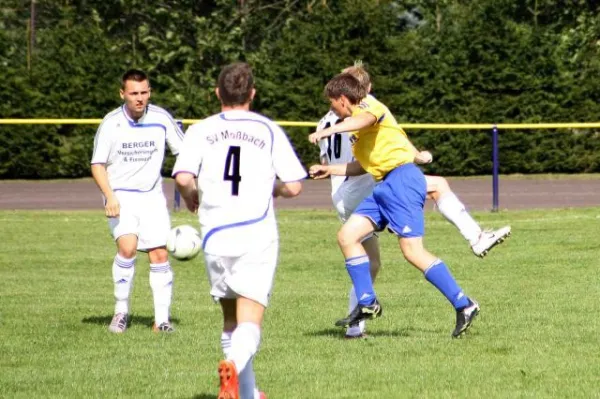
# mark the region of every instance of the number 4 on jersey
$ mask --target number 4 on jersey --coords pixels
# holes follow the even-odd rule
[[[241,148],[238,146],[230,146],[226,157],[224,173],[223,179],[226,181],[231,181],[232,186],[231,189],[231,195],[238,196],[239,192],[239,184],[242,179],[240,173],[240,164]]]

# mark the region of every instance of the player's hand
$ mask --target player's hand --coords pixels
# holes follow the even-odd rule
[[[320,133],[322,132],[318,131],[313,133],[308,136],[309,142],[311,142],[313,144],[317,144],[322,137]]]
[[[309,169],[309,174],[311,178],[316,179],[314,180],[324,179],[330,176],[330,173],[328,165],[314,164],[316,165],[312,165]]]
[[[110,218],[117,217],[120,215],[120,204],[118,200],[115,196],[111,196],[106,199],[105,210],[105,215]]]
[[[420,151],[415,157],[414,161],[418,164],[427,164],[432,162],[433,158],[432,154],[428,151]]]

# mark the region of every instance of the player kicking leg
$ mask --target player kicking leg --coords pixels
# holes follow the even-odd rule
[[[434,200],[440,213],[449,221],[456,226],[461,234],[469,243],[475,255],[483,259],[492,248],[501,243],[511,235],[511,226],[505,226],[496,230],[483,230],[480,226],[469,213],[464,205],[451,189],[446,179],[440,176],[425,175],[427,186],[428,197]]]

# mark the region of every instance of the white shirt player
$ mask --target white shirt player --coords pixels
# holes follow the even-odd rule
[[[264,116],[249,111],[233,110],[217,114],[191,126],[186,133],[182,148],[173,170],[173,176],[180,172],[189,172],[197,177],[200,196],[199,217],[203,238],[203,248],[205,253],[222,256],[238,256],[265,246],[278,239],[272,196],[276,175],[283,182],[299,181],[306,177],[306,173],[286,135],[280,127]]]
[[[148,105],[145,114],[136,122],[127,115],[124,105],[107,114],[97,131],[94,142],[94,150],[91,163],[96,164],[101,163],[106,165],[109,183],[113,191],[148,192],[155,190],[162,191],[162,181],[161,170],[164,158],[166,142],[174,156],[179,153],[183,137],[183,133],[173,118],[166,110],[154,105]]]
[[[371,175],[367,173],[359,176],[331,176],[332,199],[335,207],[338,211],[340,218],[345,221],[362,199],[371,193],[375,184]],[[320,157],[325,159],[328,164],[345,164],[355,161],[352,151],[352,147],[348,133],[339,133],[319,141],[320,153]],[[318,125],[317,130],[321,130],[340,122],[340,120],[333,111],[329,111],[321,120]]]

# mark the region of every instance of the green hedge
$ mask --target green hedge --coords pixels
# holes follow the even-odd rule
[[[198,118],[218,112],[219,106],[213,91],[220,68],[231,61],[246,60],[253,66],[258,84],[254,109],[276,120],[317,120],[329,108],[321,92],[328,79],[358,58],[364,60],[372,76],[374,92],[403,123],[496,123],[591,122],[600,120],[600,17],[600,3],[596,2],[552,0],[480,0],[472,2],[456,0],[413,0],[407,3],[393,0],[287,0],[275,2],[248,0],[239,3],[227,0],[150,2],[115,0],[77,2],[50,0],[36,3],[35,40],[31,46],[26,25],[31,4],[17,0],[6,0],[0,24],[0,118],[99,118],[118,105],[119,75],[132,66],[150,72],[154,102],[172,111],[177,118]],[[95,126],[0,126],[0,179],[87,177]],[[595,130],[559,131],[501,131],[500,138],[501,173],[575,173],[598,172],[599,139]],[[408,131],[417,146],[432,150],[436,159],[427,171],[447,175],[474,175],[491,173],[491,132],[439,131]],[[288,132],[305,165],[317,161],[317,149],[306,142],[307,128],[288,128]]]

